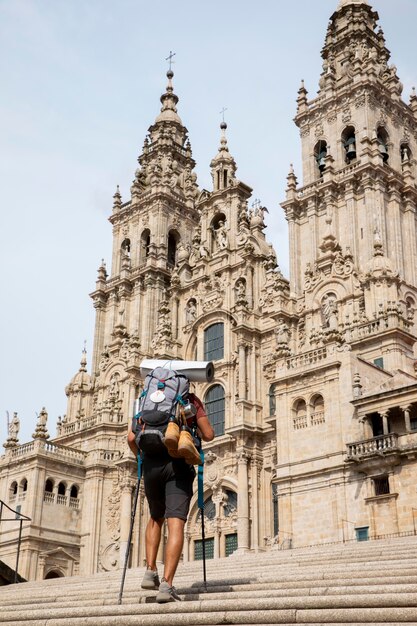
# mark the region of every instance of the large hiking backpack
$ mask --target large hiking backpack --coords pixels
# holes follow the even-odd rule
[[[180,407],[186,404],[189,391],[189,380],[185,375],[169,369],[158,367],[146,376],[144,388],[138,400],[138,410],[133,422],[132,429],[135,433],[135,440],[138,448],[150,456],[155,456],[168,451],[164,444],[164,435],[170,420],[176,420],[176,416]]]

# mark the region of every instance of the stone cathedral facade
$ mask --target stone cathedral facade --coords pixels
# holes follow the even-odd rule
[[[303,169],[301,185],[291,167],[282,206],[289,225],[290,278],[282,276],[276,254],[265,235],[264,208],[251,200],[251,187],[239,180],[222,123],[219,151],[211,162],[212,190],[199,189],[188,133],[178,113],[171,70],[159,115],[148,130],[127,201],[115,192],[112,214],[113,251],[110,269],[101,264],[92,298],[97,315],[90,373],[84,351],[79,370],[66,388],[69,409],[58,422],[56,439],[48,439],[46,410],[41,410],[31,443],[18,443],[18,415],[12,420],[0,465],[0,500],[31,518],[23,526],[20,574],[30,579],[91,573],[120,568],[126,549],[137,464],[126,446],[127,425],[141,382],[139,365],[144,358],[214,360],[216,376],[211,383],[194,385],[215,426],[216,440],[206,445],[205,484],[207,555],[216,558],[237,552],[270,550],[415,532],[417,511],[417,361],[415,357],[417,285],[417,95],[413,92],[407,104],[375,11],[366,0],[341,0],[330,21],[322,53],[323,65],[317,96],[310,98],[303,83],[299,89],[295,122],[300,131]],[[201,527],[195,493],[186,530],[183,561],[201,557]],[[144,564],[143,534],[148,512],[141,490],[132,551],[132,566]],[[16,555],[17,524],[3,522],[0,528],[0,558],[12,566]]]

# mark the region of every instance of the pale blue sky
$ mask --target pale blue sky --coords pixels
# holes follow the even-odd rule
[[[88,295],[94,288],[97,267],[104,256],[109,265],[112,236],[108,218],[116,185],[120,185],[123,198],[127,199],[143,140],[160,107],[159,97],[166,85],[167,56],[170,50],[176,51],[174,86],[179,99],[179,113],[188,130],[197,167],[199,185],[210,189],[209,164],[219,145],[220,110],[225,106],[229,145],[238,165],[238,177],[254,188],[254,196],[269,208],[267,237],[275,246],[282,271],[288,276],[287,228],[279,203],[283,198],[290,162],[301,179],[299,134],[292,121],[299,82],[304,77],[310,97],[315,94],[321,68],[321,51],[329,18],[337,6],[339,0],[212,0],[208,1],[76,0],[0,0],[0,65],[2,89],[0,100],[0,171],[2,219],[0,234],[0,280],[2,301],[0,331],[0,444],[6,439],[6,412],[18,411],[22,423],[20,442],[29,440],[42,405],[48,409],[50,434],[55,434],[56,418],[66,412],[65,387],[78,368],[85,338],[90,366],[95,311]],[[376,0],[371,4],[379,13],[387,44],[404,86],[404,98],[407,102],[412,85],[417,82],[417,0]]]

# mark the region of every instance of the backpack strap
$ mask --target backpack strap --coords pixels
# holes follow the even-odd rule
[[[204,453],[202,449],[200,452],[200,457],[202,462],[198,467],[198,506],[202,511],[204,508],[204,490],[203,479],[204,457]]]
[[[148,376],[149,376],[148,384],[146,388],[144,388],[140,396],[139,397],[139,403],[138,414],[134,417],[140,417],[142,410],[142,408],[146,399],[149,390],[150,384],[152,379],[156,377],[153,376],[155,370],[152,370]]]

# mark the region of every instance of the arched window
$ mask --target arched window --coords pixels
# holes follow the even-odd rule
[[[408,143],[406,142],[402,142],[400,146],[400,150],[401,162],[405,163],[411,159],[412,155],[410,147]]]
[[[72,485],[70,492],[70,497],[73,498],[78,498],[78,487],[76,485]]]
[[[168,235],[168,242],[167,263],[168,267],[174,267],[176,262],[177,246],[179,242],[179,236],[176,232],[170,231]]]
[[[317,142],[314,150],[314,154],[317,165],[321,176],[322,176],[325,169],[326,164],[325,163],[325,159],[327,155],[327,143],[324,139]]]
[[[64,496],[66,492],[66,487],[65,483],[61,482],[58,485],[58,495],[60,495]]]
[[[27,491],[28,486],[28,482],[26,478],[23,478],[20,483],[20,490],[22,493],[26,493]]]
[[[213,385],[207,392],[205,396],[204,402],[208,417],[214,429],[215,435],[219,436],[224,434],[225,426],[225,395],[223,387],[220,385]]]
[[[142,233],[140,241],[140,262],[144,262],[149,255],[150,243],[151,242],[150,231],[149,229],[145,229]]]
[[[388,144],[389,139],[387,131],[382,127],[378,127],[377,132],[378,147],[384,163],[388,162],[389,159]]]
[[[45,579],[51,579],[63,577],[63,573],[56,570],[51,570],[46,574]]]
[[[54,485],[52,480],[51,479],[47,479],[45,483],[45,492],[50,493],[52,493]]]
[[[294,429],[299,429],[306,428],[308,424],[307,423],[307,408],[306,403],[304,399],[300,399],[295,402],[293,410],[293,423]]]
[[[277,385],[274,384],[270,385],[268,394],[269,400],[269,416],[271,416],[275,415],[276,411],[276,399],[275,392],[276,386]]]
[[[317,424],[324,423],[325,419],[324,418],[324,400],[322,395],[318,394],[312,398],[311,403],[311,424],[313,425]]]
[[[130,257],[131,247],[131,243],[129,238],[125,238],[121,245],[121,249],[124,254]]]
[[[226,490],[227,501],[226,502],[224,506],[224,513],[225,517],[228,517],[237,511],[237,501],[238,497],[236,493],[235,492],[230,490]]]
[[[18,485],[16,481],[13,481],[10,486],[9,493],[9,498],[11,499],[15,499],[18,492]]]
[[[352,162],[357,156],[356,145],[356,141],[355,130],[353,126],[349,126],[342,132],[342,142],[345,154],[345,159],[347,163]]]
[[[215,323],[204,330],[204,360],[208,361],[212,360],[221,359],[224,357],[224,323]]]

